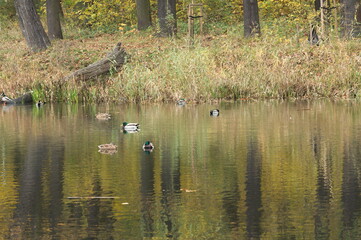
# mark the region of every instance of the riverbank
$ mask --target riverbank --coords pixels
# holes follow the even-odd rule
[[[211,34],[197,38],[193,48],[189,48],[185,33],[174,39],[160,38],[154,37],[151,31],[142,33],[136,31],[120,32],[112,34],[101,34],[87,35],[83,33],[64,29],[68,33],[65,39],[53,42],[49,49],[40,53],[30,53],[16,23],[10,23],[2,31],[0,38],[0,68],[1,90],[13,98],[29,90],[33,91],[35,99],[43,99],[53,102],[153,102],[172,101],[181,98],[197,102],[219,100],[255,99],[334,98],[361,98],[361,47],[360,40],[343,41],[335,38],[317,46],[310,46],[305,36],[283,37],[276,37],[266,32],[259,39],[244,39],[242,31],[234,26],[219,34]],[[131,57],[119,72],[111,71],[109,75],[101,77],[94,81],[84,83],[74,82],[65,82],[61,80],[70,73],[104,57],[119,41]]]

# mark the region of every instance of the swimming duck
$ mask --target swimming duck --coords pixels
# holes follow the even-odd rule
[[[186,103],[185,99],[181,98],[183,99],[179,99],[177,102],[177,105],[184,106]]]
[[[96,116],[97,119],[102,120],[107,120],[111,119],[111,115],[107,113],[97,113]]]
[[[9,97],[6,96],[4,92],[2,92],[1,97],[1,101],[5,103],[6,104],[11,104],[16,102],[14,100],[9,98]]]
[[[140,125],[137,123],[131,123],[123,122],[123,127],[122,125],[123,130],[128,131],[133,131],[138,130],[138,129]]]
[[[36,104],[36,108],[37,106],[38,108],[44,105],[46,102],[42,102],[40,99]]]
[[[141,130],[139,129],[125,130],[123,128],[123,133],[126,134],[130,133],[130,134],[139,132]]]
[[[219,109],[215,109],[210,111],[210,116],[219,116],[220,112]]]
[[[146,151],[152,151],[154,149],[154,145],[149,141],[146,141],[143,145],[143,150]]]
[[[111,143],[107,144],[102,144],[97,147],[101,150],[115,150],[117,149],[117,145],[113,144],[114,143]]]
[[[116,153],[117,153],[117,152],[116,148],[115,150],[102,149],[101,148],[98,152],[102,154],[112,155]]]

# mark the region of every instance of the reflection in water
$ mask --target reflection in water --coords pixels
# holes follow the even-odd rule
[[[235,232],[232,234],[237,234],[239,226],[240,220],[239,214],[240,200],[239,178],[238,173],[236,166],[236,161],[240,161],[241,159],[233,158],[233,156],[228,159],[224,159],[230,163],[223,166],[224,178],[222,184],[223,184],[222,199],[222,206],[224,210],[223,220],[226,224],[227,229],[225,231],[229,232],[231,231]],[[219,157],[215,151],[212,155]],[[212,149],[218,149],[215,145]]]
[[[262,217],[261,209],[262,205],[261,194],[261,167],[262,161],[261,156],[259,152],[257,142],[252,138],[248,140],[247,157],[247,169],[246,192],[246,205],[247,209],[246,213],[247,217],[247,235],[249,239],[260,239],[261,233],[261,215]]]
[[[179,201],[180,184],[180,180],[179,157],[172,158],[170,152],[165,152],[162,157],[161,176],[161,186],[162,192],[161,201],[162,209],[161,214],[161,218],[165,225],[166,229],[166,237],[171,238],[178,239],[179,235],[178,230],[179,224],[176,218],[177,214],[176,209],[177,204]]]
[[[113,199],[103,199],[98,196],[104,196],[104,193],[99,175],[95,173],[92,178],[92,191],[89,197],[84,199],[78,200],[71,200],[67,205],[67,209],[70,213],[68,220],[69,226],[77,226],[74,231],[74,236],[81,236],[87,239],[112,239],[114,234],[114,225],[115,221],[112,204]],[[84,227],[86,232],[80,231]],[[69,235],[70,238],[73,235]]]
[[[50,224],[50,228],[53,236],[56,236],[59,231],[58,224],[60,224],[63,207],[63,203],[62,199],[64,198],[63,193],[63,185],[64,153],[65,149],[64,147],[64,143],[59,141],[57,144],[53,144],[50,153],[50,164],[49,195],[49,202],[50,200],[49,206],[51,210],[49,213]]]
[[[59,105],[46,105],[40,109],[30,106],[18,106],[0,109],[0,154],[1,158],[0,209],[0,239],[221,239],[360,239],[361,231],[360,219],[361,215],[361,149],[361,109],[358,103],[346,102],[338,103],[318,102],[312,103],[243,102],[234,104],[221,103],[216,106],[188,104],[181,108],[171,105]],[[142,123],[142,131],[132,134],[122,134],[121,123],[126,119]],[[110,141],[119,147],[115,154],[99,154],[97,145]],[[149,154],[143,153],[141,146],[149,138],[157,143],[157,149]],[[94,116],[98,112],[109,112],[113,117],[108,121],[97,121]],[[209,118],[209,109],[219,108],[223,113],[217,118]]]
[[[361,215],[361,197],[360,193],[361,191],[360,187],[361,181],[360,177],[361,171],[360,161],[361,157],[361,144],[359,139],[352,139],[351,144],[345,147],[345,151],[343,165],[342,193],[343,211],[343,225],[342,239],[360,239],[361,235],[360,228],[361,230],[361,225],[360,221]]]
[[[325,144],[321,148],[321,137],[318,132],[313,138],[312,145],[313,143],[314,157],[317,163],[317,190],[316,194],[317,200],[316,204],[315,225],[315,233],[316,239],[330,239],[330,202],[332,197],[331,192],[331,166],[332,159],[331,158],[330,149]]]
[[[223,202],[223,207],[225,212],[223,216],[223,221],[228,224],[227,225],[230,231],[231,230],[238,230],[239,225],[240,221],[239,216],[239,209],[240,193],[238,184],[238,180],[237,173],[234,168],[227,167],[225,170],[225,183],[227,183],[228,184],[224,187],[225,189],[222,194],[223,194],[222,200]]]
[[[62,171],[64,159],[64,146],[58,141],[53,145],[48,144],[53,141],[46,138],[38,137],[30,142],[26,150],[26,156],[23,163],[19,163],[22,167],[19,171],[20,182],[18,203],[15,211],[13,231],[11,231],[11,238],[16,239],[27,238],[32,239],[41,234],[41,225],[44,224],[37,219],[49,218],[49,227],[55,237],[57,232],[57,228],[60,218],[62,210],[62,185]],[[47,199],[43,199],[44,193],[44,188],[49,190],[49,195]],[[50,165],[47,164],[49,159]],[[48,179],[44,182],[44,178]]]
[[[88,225],[87,226],[88,239],[108,239],[112,236],[113,230],[113,225],[114,221],[112,208],[111,201],[97,198],[94,198],[87,201],[86,204],[87,208],[87,212],[86,216]],[[99,175],[95,174],[93,177],[93,190],[92,195],[96,197],[100,196],[104,196],[101,181]]]
[[[141,158],[140,186],[141,201],[142,227],[143,237],[148,238],[153,237],[155,230],[154,224],[155,222],[155,204],[154,175],[154,161],[153,154],[143,154]]]
[[[37,232],[40,227],[40,223],[35,220],[41,218],[44,203],[42,197],[42,180],[41,182],[42,174],[42,168],[45,161],[48,157],[48,147],[46,139],[35,139],[28,144],[27,153],[20,176],[19,198],[17,206],[14,214],[15,222],[11,238],[18,239],[34,239],[39,233]]]

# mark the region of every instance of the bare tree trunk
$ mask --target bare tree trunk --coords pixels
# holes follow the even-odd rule
[[[356,21],[359,23],[361,23],[361,2],[359,2],[357,9],[356,17]]]
[[[61,8],[60,0],[46,0],[47,23],[48,29],[48,35],[50,39],[63,39],[63,37],[60,20]]]
[[[316,0],[314,1],[315,11],[319,11],[321,7],[321,0]]]
[[[49,45],[50,47],[50,42],[48,37],[45,32],[35,8],[34,4],[32,0],[15,0],[15,6],[21,30],[29,48],[34,52],[39,52],[37,51],[45,50]]]
[[[138,23],[138,30],[144,30],[151,26],[152,25],[151,21],[150,6],[150,1],[148,0],[136,0],[137,17]]]
[[[358,38],[359,37],[361,36],[361,0],[358,4],[358,5],[356,13],[356,19],[355,34]]]
[[[258,5],[258,1],[256,0],[245,0],[243,1],[244,13],[244,36],[246,37],[250,37],[255,35],[259,35],[261,32],[260,27],[259,16]]]
[[[176,14],[176,0],[158,0],[158,15],[160,30],[160,34],[163,36],[172,36],[176,34],[177,25]]]
[[[351,38],[353,35],[354,25],[355,21],[356,5],[356,0],[340,0],[341,4],[341,28],[342,26],[341,32],[341,36],[345,38]]]

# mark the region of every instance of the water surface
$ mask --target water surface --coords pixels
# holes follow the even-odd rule
[[[247,102],[177,106],[173,104],[144,105],[46,105],[39,109],[34,106],[1,106],[0,112],[0,239],[361,239],[361,104],[349,101],[340,102]],[[123,121],[140,123],[142,129],[136,133],[125,133],[120,129]],[[118,146],[118,152],[111,154],[98,153],[98,145],[111,142]],[[108,122],[95,119],[96,112],[109,112],[113,117]],[[150,153],[143,152],[142,145],[148,139],[157,147]],[[214,108],[220,109],[220,117],[211,117],[208,112]]]

